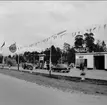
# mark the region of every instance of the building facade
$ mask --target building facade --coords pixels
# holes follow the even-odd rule
[[[86,68],[97,69],[107,69],[107,52],[94,52],[90,53],[76,53],[76,54],[75,58],[76,56],[75,60],[76,58],[75,63],[76,67],[79,67],[81,62],[83,62]]]

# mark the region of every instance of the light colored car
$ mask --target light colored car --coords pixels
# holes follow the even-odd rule
[[[57,72],[61,72],[66,73],[70,72],[70,67],[65,64],[57,64],[57,65],[52,67],[52,71],[55,72],[56,71]]]
[[[69,66],[69,67],[74,68],[74,63],[71,63]]]

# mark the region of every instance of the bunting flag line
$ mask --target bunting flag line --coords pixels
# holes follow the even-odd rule
[[[59,36],[62,38],[62,36],[66,35],[66,33],[63,34]]]
[[[2,49],[5,45],[5,42],[4,42],[1,47]]]
[[[98,31],[101,27],[100,25],[98,28]]]
[[[14,44],[10,45],[9,48],[10,52],[15,53],[17,49],[16,44],[15,42]]]
[[[56,37],[58,36],[53,36],[54,39],[58,38]]]
[[[64,31],[58,33],[57,35],[59,35],[67,31],[68,30],[64,30]]]
[[[95,30],[97,28],[95,27],[92,29]]]
[[[44,42],[48,42],[49,40],[53,38],[53,40],[54,40],[60,36],[61,39],[62,37],[63,36],[67,34],[66,31],[68,30],[63,30],[65,31],[62,31],[47,38],[39,42],[37,42],[26,47],[38,46],[37,45]],[[100,25],[96,25],[95,23],[94,27],[92,27],[88,29],[86,29],[86,31],[91,32],[97,30],[95,29],[99,30],[101,28]],[[81,31],[76,31],[78,32],[72,32],[71,36],[72,34],[72,38],[73,37],[77,36],[76,35],[81,33]],[[105,29],[107,24],[104,24],[104,29]],[[83,32],[83,34],[84,34],[84,33]]]
[[[80,31],[78,31],[78,34],[80,34]]]

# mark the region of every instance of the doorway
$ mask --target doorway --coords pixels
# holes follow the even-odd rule
[[[100,55],[102,56],[94,56],[94,64],[96,69],[101,69],[99,70],[104,69],[104,63],[105,65],[104,59],[104,55]]]
[[[87,67],[87,59],[84,59],[84,65],[86,69]]]

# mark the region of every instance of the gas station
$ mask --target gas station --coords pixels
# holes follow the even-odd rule
[[[84,62],[85,67],[91,69],[89,68],[93,69],[97,69],[102,70],[106,69],[107,71],[107,52],[93,52],[91,53],[76,53],[76,54],[75,58],[76,56],[75,60],[76,58],[75,65],[77,67],[79,67],[81,62]]]

